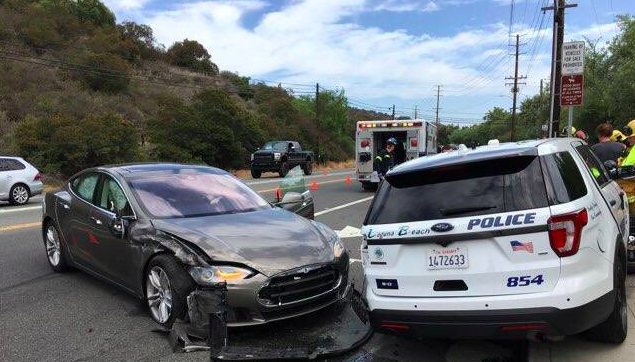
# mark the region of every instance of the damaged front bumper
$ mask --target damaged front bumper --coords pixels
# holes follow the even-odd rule
[[[187,352],[210,349],[212,361],[219,360],[231,360],[235,361],[254,360],[311,359],[337,355],[348,352],[362,345],[372,336],[372,330],[369,325],[358,318],[350,303],[352,287],[347,287],[345,296],[332,305],[319,311],[309,321],[305,318],[295,318],[247,328],[228,328],[226,317],[230,309],[227,305],[227,290],[223,287],[193,291],[188,297],[188,307],[189,323],[177,321],[170,332],[170,341],[175,352],[180,351]]]

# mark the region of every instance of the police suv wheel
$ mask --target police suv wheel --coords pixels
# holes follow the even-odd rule
[[[252,178],[257,179],[261,177],[262,173],[262,171],[256,170],[251,170],[251,172]]]
[[[626,277],[626,262],[624,253],[617,249],[614,264],[614,285],[615,297],[614,308],[607,320],[592,328],[586,333],[590,339],[601,342],[620,344],[625,340],[628,331],[627,322],[628,311],[625,281]]]

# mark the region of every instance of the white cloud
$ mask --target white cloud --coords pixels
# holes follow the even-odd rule
[[[136,10],[135,20],[152,26],[158,41],[168,46],[185,38],[194,39],[204,44],[221,69],[236,71],[243,75],[292,83],[316,83],[344,87],[351,97],[365,100],[394,98],[414,100],[430,97],[436,84],[443,84],[445,100],[450,101],[454,97],[496,96],[509,91],[504,85],[504,77],[513,74],[513,60],[508,54],[508,26],[502,22],[474,29],[462,30],[449,36],[415,35],[403,30],[385,30],[378,27],[359,25],[357,16],[389,1],[363,0],[290,0],[277,10],[267,12],[270,3],[263,0],[209,0],[176,5],[168,10]],[[535,57],[524,93],[529,95],[537,89],[538,79],[549,77],[550,45],[550,30],[543,30],[544,36],[542,46]],[[602,33],[604,39],[608,39],[616,27],[612,24],[582,28],[567,27],[567,38],[580,39],[581,34],[595,40]],[[247,27],[244,23],[245,15],[262,14],[254,27]],[[526,72],[529,65],[530,55],[521,58],[521,73]],[[471,2],[476,0],[445,0],[440,3],[445,6],[452,2]],[[415,3],[408,0],[391,2],[405,6]],[[430,2],[420,1],[418,11],[422,11]],[[531,43],[532,38],[527,36],[522,40]]]
[[[104,3],[111,9],[115,11],[127,11],[140,9],[142,8],[153,0],[103,0]]]
[[[351,16],[367,10],[368,3],[363,0],[311,0],[295,1],[277,11],[266,13],[255,28],[249,29],[242,25],[241,19],[248,12],[261,9],[265,4],[256,0],[230,1],[204,1],[180,6],[172,10],[154,13],[142,20],[153,27],[156,37],[167,46],[184,38],[196,39],[208,48],[214,61],[222,68],[257,77],[275,77],[279,80],[291,82],[322,82],[343,87],[359,97],[421,97],[423,92],[428,93],[431,85],[440,83],[459,87],[466,80],[478,75],[472,67],[479,55],[499,46],[507,39],[507,28],[501,23],[479,30],[470,30],[446,37],[416,36],[403,31],[386,31],[376,27],[365,27],[347,20]]]
[[[422,12],[432,12],[440,10],[440,7],[434,1],[430,1],[426,3],[422,1],[412,0],[385,0],[373,7],[373,10],[378,11],[405,12],[417,11]]]

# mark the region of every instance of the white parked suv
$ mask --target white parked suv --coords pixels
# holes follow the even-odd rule
[[[8,201],[12,204],[18,204],[16,205],[26,204],[31,197],[42,193],[43,189],[43,184],[41,180],[42,176],[38,170],[23,159],[18,157],[14,157],[0,156],[0,201]]]
[[[620,344],[627,335],[626,272],[626,245],[629,227],[627,198],[586,144],[576,139],[551,139],[485,146],[426,157],[405,163],[388,172],[380,187],[364,220],[362,254],[365,278],[364,293],[372,326],[379,332],[448,338],[533,338],[563,336],[587,331],[593,339]]]

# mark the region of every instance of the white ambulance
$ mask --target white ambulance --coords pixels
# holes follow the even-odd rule
[[[357,178],[365,190],[375,189],[380,180],[378,174],[374,172],[373,165],[375,157],[385,146],[388,139],[394,137],[398,142],[395,152],[395,165],[423,156],[437,153],[437,127],[433,123],[420,119],[414,120],[383,120],[363,121],[357,122],[356,137],[356,168]]]

